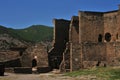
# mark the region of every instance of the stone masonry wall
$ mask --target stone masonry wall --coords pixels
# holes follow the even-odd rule
[[[70,21],[61,19],[55,19],[53,20],[54,24],[54,33],[53,48],[49,51],[48,56],[49,54],[49,66],[53,68],[59,68],[60,65],[62,61],[63,57],[63,52],[64,52],[66,48],[66,44],[69,40],[69,31]]]
[[[112,66],[116,66],[120,65],[120,43],[119,42],[115,43],[116,42],[112,42],[110,43],[106,43],[106,47],[107,53],[106,51],[107,55],[107,62],[108,64],[106,65]]]
[[[80,23],[79,21],[80,30],[79,28],[80,32],[80,39],[81,37],[80,42],[98,42],[98,38],[100,34],[101,35],[101,38],[104,34],[103,18],[103,13],[95,12],[79,12],[79,19]]]
[[[110,42],[113,42],[117,40],[118,38],[119,26],[116,25],[119,23],[117,19],[118,19],[118,12],[116,11],[113,12],[110,12],[104,13],[104,37],[108,32],[111,36],[111,38]],[[106,42],[105,38],[104,41],[105,42]]]
[[[55,48],[57,46],[59,48],[63,47],[64,46],[67,41],[68,43],[69,37],[69,29],[70,21],[61,19],[56,19],[52,22],[54,22],[54,27],[55,25],[54,30],[54,40],[55,46],[54,44]]]
[[[62,66],[65,67],[61,69],[63,69],[63,72],[66,66],[70,62],[70,71],[75,71],[84,68],[86,68],[98,66],[120,66],[120,7],[119,5],[119,10],[110,11],[106,12],[99,12],[83,11],[79,11],[79,15],[77,16],[73,16],[70,23],[68,23],[68,28],[65,30],[65,27],[66,23],[62,20],[56,23],[55,22],[55,27],[54,32],[55,30],[54,39],[54,49],[62,54],[65,52],[63,56],[63,62],[61,58],[61,60],[63,64]],[[69,45],[68,50],[65,45],[68,41]],[[66,35],[68,36],[66,40],[66,38],[64,34],[66,34],[66,30],[68,34]],[[64,50],[60,52],[60,49],[62,49]],[[65,57],[69,55],[71,57]],[[61,27],[62,25],[62,28],[59,28]],[[62,36],[63,34],[64,36]],[[53,52],[55,52],[54,50]],[[67,61],[68,63],[66,63]],[[62,46],[63,45],[65,46]]]
[[[72,44],[72,42],[70,46],[71,48],[71,53],[70,51],[71,59],[71,71],[73,71],[78,70],[82,68],[82,48],[81,44],[75,43],[77,44]]]
[[[119,8],[117,15],[117,20],[118,32],[119,30],[118,35],[118,41],[120,41],[120,5]]]
[[[81,46],[83,46],[83,60],[86,61],[106,61],[106,45],[103,43],[85,43]]]
[[[103,43],[85,43],[81,46],[84,47],[82,49],[83,53],[82,51],[83,55],[82,54],[83,58],[82,57],[83,61],[83,68],[86,68],[98,66],[105,66],[106,64],[107,58],[106,49],[106,45]]]
[[[34,58],[34,56],[37,56],[37,66],[40,67],[48,67],[48,58],[47,49],[45,48],[46,47],[39,43],[35,45],[30,47],[25,51],[21,57],[22,68],[23,67],[32,67],[32,61]]]
[[[79,43],[79,20],[78,16],[73,16],[71,21],[70,28],[69,37],[70,35],[70,41],[74,43]]]

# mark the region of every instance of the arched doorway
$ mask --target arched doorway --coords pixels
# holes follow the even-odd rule
[[[32,67],[36,67],[37,65],[37,61],[38,60],[34,59],[32,61]]]
[[[111,38],[111,34],[110,33],[106,33],[105,36],[105,40],[108,42],[110,42]]]

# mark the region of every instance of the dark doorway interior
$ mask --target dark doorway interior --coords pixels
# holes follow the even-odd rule
[[[97,62],[96,66],[100,66],[101,62],[102,61],[98,61],[98,64]]]
[[[59,69],[59,61],[57,57],[56,57],[52,59],[52,68],[55,69]]]
[[[36,67],[37,65],[37,61],[38,60],[34,59],[32,61],[32,67]]]
[[[56,56],[49,56],[49,67],[51,67],[53,69],[59,69],[60,63],[61,65],[62,58],[59,56],[60,57]]]
[[[100,33],[98,37],[98,42],[102,42],[102,35]]]
[[[120,38],[119,37],[118,32],[116,35],[116,39]]]

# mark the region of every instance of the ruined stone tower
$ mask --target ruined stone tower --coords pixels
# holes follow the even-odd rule
[[[120,9],[116,10],[107,12],[99,12],[83,11],[79,11],[78,16],[73,16],[71,19],[71,21],[64,20],[62,19],[58,19],[54,20],[55,27],[54,30],[54,35],[53,48],[50,50],[49,55],[49,65],[53,67],[54,68],[56,68],[52,66],[58,65],[56,67],[65,72],[68,71],[73,71],[78,70],[84,68],[88,68],[96,66],[120,66]],[[56,64],[51,64],[54,63]],[[55,59],[57,60],[54,60]]]

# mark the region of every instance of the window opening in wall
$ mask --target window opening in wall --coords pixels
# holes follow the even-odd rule
[[[111,34],[110,33],[106,33],[105,36],[105,40],[108,42],[110,42],[111,38]]]
[[[119,36],[117,32],[116,37],[117,40]]]
[[[98,42],[102,42],[102,35],[100,33],[98,37]]]

